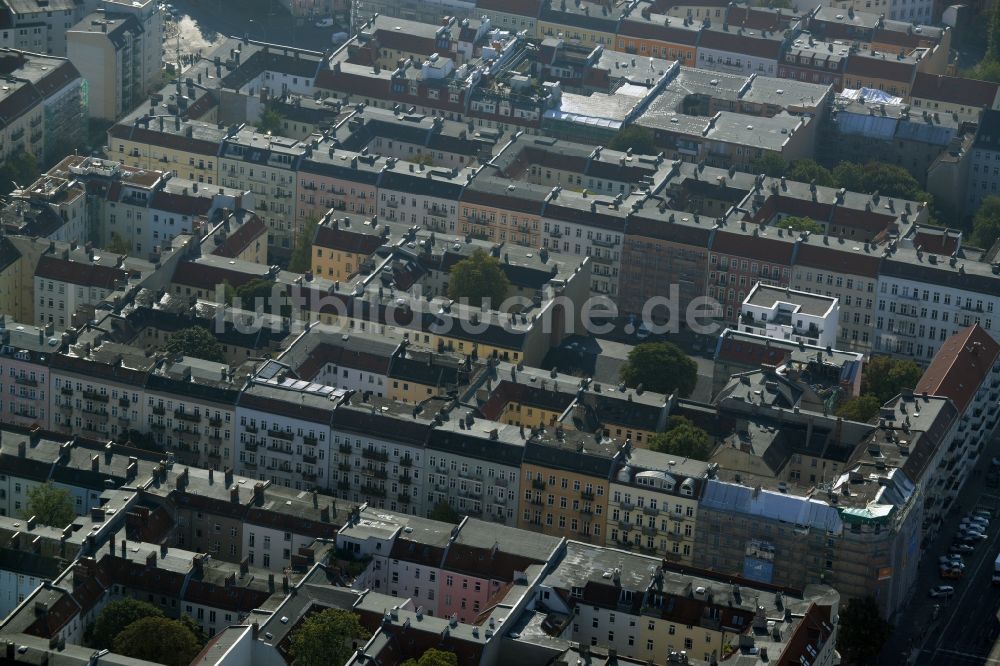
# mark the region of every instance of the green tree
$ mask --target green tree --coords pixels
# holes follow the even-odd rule
[[[239,299],[240,307],[249,310],[256,310],[258,304],[263,304],[263,311],[270,314],[280,314],[284,316],[290,316],[290,306],[281,297],[280,290],[275,294],[275,282],[264,278],[255,278],[235,288],[232,295]],[[276,304],[278,308],[278,313],[274,311]]]
[[[755,175],[764,174],[770,177],[778,177],[786,175],[789,166],[787,161],[778,155],[772,152],[768,152],[751,162],[750,167],[750,172]]]
[[[649,128],[634,125],[629,125],[620,130],[608,144],[608,148],[619,151],[626,151],[631,149],[634,154],[654,155],[658,153],[653,133]]]
[[[871,420],[878,414],[882,404],[874,394],[862,394],[858,396],[852,397],[841,404],[836,411],[836,415],[846,419],[863,423]]]
[[[0,194],[6,195],[13,191],[15,183],[20,187],[25,187],[33,182],[41,174],[36,157],[30,153],[20,150],[5,160],[0,169]]]
[[[345,663],[355,651],[353,642],[367,637],[367,633],[361,625],[357,614],[344,610],[331,608],[307,617],[298,628],[292,632],[290,649],[293,666],[322,666]]]
[[[98,650],[112,648],[115,637],[127,627],[141,619],[154,617],[159,618],[164,617],[163,613],[158,607],[146,602],[127,598],[109,602],[100,612],[95,622],[88,632],[86,639],[88,646]]]
[[[283,124],[284,118],[278,111],[272,108],[268,108],[261,113],[258,119],[257,128],[261,133],[265,133],[269,132],[273,135],[281,135],[283,130]]]
[[[27,501],[23,514],[25,518],[35,517],[38,522],[45,525],[59,528],[63,528],[72,523],[76,516],[73,499],[68,490],[54,486],[50,480],[49,482],[32,487],[27,490]]]
[[[665,432],[656,434],[649,440],[649,448],[654,451],[674,456],[690,458],[703,461],[707,461],[712,452],[712,446],[708,434],[684,417],[673,416],[668,423],[668,428]]]
[[[974,217],[970,239],[972,244],[984,249],[990,249],[1000,238],[1000,196],[991,196],[984,199]]]
[[[509,281],[502,269],[499,260],[481,249],[477,249],[472,255],[454,264],[450,272],[448,290],[449,298],[454,300],[467,299],[470,305],[478,307],[487,299],[494,309],[505,299],[510,287]]]
[[[131,247],[127,241],[117,233],[113,233],[110,241],[105,249],[113,254],[122,255],[126,255],[131,253]]]
[[[205,328],[197,326],[192,326],[175,332],[168,339],[164,349],[171,354],[182,354],[209,361],[218,362],[224,362],[224,353],[221,345],[213,335]]]
[[[799,232],[806,231],[816,234],[820,234],[824,232],[824,226],[808,217],[789,216],[782,219],[777,226],[780,228]]]
[[[183,622],[162,617],[145,617],[130,624],[114,638],[112,648],[114,652],[130,657],[155,662],[169,666],[188,666],[201,649],[198,638]]]
[[[842,162],[834,168],[833,175],[838,185],[852,191],[867,193],[878,192],[880,196],[912,200],[918,202],[925,201],[932,204],[932,197],[921,188],[917,180],[908,172],[900,166],[884,162],[871,161],[861,165],[851,162]]]
[[[995,7],[991,12],[987,40],[987,49],[982,61],[992,63],[1000,63],[1000,11]]]
[[[433,166],[434,162],[433,154],[429,152],[416,154],[411,161],[417,164],[427,166]]]
[[[311,270],[312,266],[312,261],[313,241],[319,221],[315,216],[309,216],[305,221],[298,235],[295,248],[292,253],[288,268],[289,271],[297,273],[304,273]]]
[[[796,161],[791,164],[788,170],[787,177],[792,180],[809,183],[815,180],[815,184],[819,186],[832,187],[836,186],[836,181],[831,171],[813,160],[809,159],[802,159]]]
[[[836,649],[841,653],[845,666],[867,663],[879,654],[881,649],[892,633],[893,627],[882,616],[875,599],[870,596],[851,599],[840,611],[839,620],[840,626]]]
[[[996,83],[1000,83],[1000,62],[983,60],[970,70],[963,71],[961,77],[980,80]]]
[[[894,359],[887,356],[875,356],[870,359],[865,366],[862,377],[862,394],[873,394],[881,405],[898,395],[902,388],[914,388],[924,372],[913,360]]]
[[[430,519],[448,523],[457,524],[461,521],[461,517],[448,501],[440,500],[434,507],[428,515]]]
[[[692,393],[697,382],[697,364],[675,345],[668,342],[651,342],[637,345],[629,352],[627,360],[620,370],[621,380],[631,387],[636,387],[641,384],[645,390],[668,394],[676,392],[682,397],[687,397]]]
[[[456,653],[441,650],[434,648],[430,648],[418,659],[408,659],[401,664],[401,666],[457,666],[458,662]]]

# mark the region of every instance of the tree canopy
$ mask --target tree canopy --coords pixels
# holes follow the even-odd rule
[[[200,651],[202,646],[197,637],[184,622],[163,617],[145,617],[130,624],[114,637],[112,648],[115,652],[130,657],[160,663],[169,666],[188,666]]]
[[[862,165],[846,161],[838,164],[832,171],[837,185],[852,191],[867,193],[877,193],[881,196],[907,199],[919,202],[924,201],[931,202],[931,196],[922,189],[918,181],[908,172],[900,166],[884,162],[870,161]]]
[[[873,394],[881,405],[899,394],[902,388],[914,389],[923,372],[919,366],[911,360],[895,359],[885,356],[875,356],[870,359],[865,366],[862,377],[862,394]]]
[[[418,659],[408,659],[401,664],[401,666],[457,666],[458,662],[456,653],[441,650],[434,648],[430,648]]]
[[[613,139],[609,142],[608,147],[613,150],[624,151],[631,149],[633,153],[640,154],[654,155],[658,153],[655,142],[653,132],[648,128],[635,125],[629,125],[618,132]]]
[[[987,49],[983,59],[984,62],[993,63],[1000,63],[1000,10],[994,7],[990,14],[989,26],[987,36]]]
[[[815,161],[810,159],[801,159],[792,163],[788,169],[787,177],[792,180],[808,183],[815,181],[816,185],[821,186],[832,187],[836,186],[836,180],[832,172]]]
[[[367,637],[367,633],[361,625],[357,614],[340,609],[331,608],[307,617],[297,629],[292,632],[290,648],[293,666],[325,666],[329,664],[344,664],[354,652],[353,642]]]
[[[27,502],[23,514],[25,518],[35,517],[38,522],[44,525],[60,528],[67,527],[76,517],[76,513],[73,499],[68,490],[54,486],[50,480],[49,482],[32,487],[27,490]]]
[[[14,183],[21,187],[27,187],[41,174],[36,157],[30,153],[20,150],[7,158],[0,167],[0,194],[4,195],[8,194],[14,190]]]
[[[115,637],[127,627],[137,621],[146,618],[159,618],[165,616],[160,608],[146,602],[128,598],[109,602],[100,612],[93,626],[89,629],[87,641],[89,646],[99,650],[112,648]]]
[[[486,299],[495,309],[506,297],[510,288],[510,284],[500,265],[499,260],[481,249],[477,249],[472,255],[454,264],[449,274],[448,295],[453,300],[467,299],[470,305],[478,308]]]
[[[750,172],[755,175],[764,174],[770,177],[778,177],[786,175],[789,166],[787,161],[778,155],[772,152],[768,152],[751,162],[750,167]]]
[[[688,397],[693,391],[697,381],[697,364],[675,345],[668,342],[650,342],[637,345],[629,352],[627,360],[620,370],[621,380],[631,387],[637,387],[641,384],[644,390],[668,394],[676,392],[682,397]]]
[[[296,244],[290,259],[288,270],[297,273],[304,273],[311,270],[312,266],[313,239],[319,222],[315,216],[310,216],[305,221],[296,239]]]
[[[793,216],[787,216],[780,221],[777,226],[780,228],[799,232],[806,231],[819,234],[824,233],[824,227],[819,223],[807,217]]]
[[[974,217],[972,231],[970,239],[972,244],[984,249],[990,249],[1000,238],[1000,196],[991,196],[984,199]]]
[[[270,132],[273,135],[281,135],[283,130],[283,117],[276,109],[271,108],[263,110],[258,119],[257,128],[262,133]]]
[[[852,397],[842,403],[836,411],[836,415],[849,420],[860,422],[868,422],[878,414],[882,404],[875,395],[868,393]]]
[[[131,253],[131,247],[128,242],[123,237],[116,233],[112,233],[112,237],[107,245],[106,250],[112,253],[120,255],[126,255]]]
[[[441,500],[434,507],[429,514],[429,519],[456,524],[461,521],[461,517],[453,507],[447,501]]]
[[[671,416],[665,432],[656,434],[649,440],[649,448],[654,451],[674,456],[690,458],[703,461],[707,461],[713,451],[709,436],[704,430],[696,426],[689,420],[681,416]]]
[[[224,362],[224,353],[221,345],[213,335],[205,328],[197,326],[192,326],[175,332],[168,339],[164,349],[171,354],[179,353],[213,362]]]
[[[893,631],[893,626],[883,619],[875,599],[870,596],[862,598],[854,598],[841,608],[839,617],[840,625],[837,647],[843,658],[843,664],[863,664],[877,656]]]

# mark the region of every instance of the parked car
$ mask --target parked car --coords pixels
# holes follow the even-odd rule
[[[988,538],[987,535],[981,532],[973,531],[968,532],[964,533],[963,539],[970,540],[985,540]]]
[[[961,578],[964,572],[959,569],[940,569],[940,578],[947,580],[956,580]]]
[[[953,552],[957,554],[964,554],[974,552],[975,549],[973,545],[968,544],[964,543],[954,543],[949,552]]]
[[[952,565],[957,563],[964,566],[963,558],[959,555],[955,554],[956,555],[943,555],[939,557],[939,565]]]
[[[327,17],[319,20],[314,23],[317,28],[324,28],[333,27],[335,21],[331,17]]]
[[[931,598],[947,598],[953,596],[955,591],[953,586],[947,585],[938,585],[930,589],[929,594]]]
[[[989,509],[978,509],[972,512],[973,515],[978,516],[984,517],[988,519],[993,517],[993,511]]]

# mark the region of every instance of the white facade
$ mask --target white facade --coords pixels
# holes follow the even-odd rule
[[[946,339],[963,328],[978,322],[995,340],[1000,338],[1000,275],[996,279],[994,290],[979,292],[933,282],[937,271],[927,271],[925,281],[917,281],[904,277],[881,274],[878,279],[874,353],[878,353],[910,358],[922,364],[928,363]],[[988,271],[989,267],[967,265],[971,270]],[[947,265],[947,257],[940,260]]]
[[[789,340],[821,347],[832,347],[838,342],[839,308],[839,299],[818,294],[774,287],[757,282],[742,304],[739,330],[779,340]]]
[[[260,525],[247,521],[244,525],[242,535],[242,551],[249,560],[249,566],[279,572],[291,566],[291,556],[298,553],[299,548],[308,546],[315,541],[315,536],[297,534],[292,530],[288,531]]]
[[[425,453],[422,445],[402,443],[360,432],[338,428],[335,420],[332,430],[333,444],[329,475],[331,489],[337,496],[356,502],[366,502],[371,506],[413,515],[425,515],[430,508],[426,503],[424,464]]]

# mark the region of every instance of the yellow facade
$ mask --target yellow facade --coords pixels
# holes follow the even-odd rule
[[[415,404],[433,396],[441,396],[445,394],[445,387],[439,387],[408,380],[394,379],[390,378],[388,383],[387,396],[390,400],[411,404]]]
[[[563,537],[604,546],[606,533],[604,529],[608,495],[608,480],[563,470],[554,470],[525,462],[522,466],[521,494],[518,500],[517,527],[557,537]]]
[[[531,405],[512,401],[505,404],[501,413],[496,420],[511,425],[530,427],[551,426],[556,425],[562,413]]]
[[[110,158],[120,161],[125,165],[147,170],[172,171],[175,176],[206,184],[215,184],[219,182],[218,169],[219,161],[215,153],[190,152],[186,150],[157,145],[130,138],[109,137]]]
[[[313,272],[316,276],[335,281],[347,281],[358,271],[359,265],[367,259],[368,255],[335,249],[327,247],[321,247],[314,245],[313,250],[311,266]]]
[[[502,210],[479,204],[463,203],[459,212],[459,226],[462,234],[470,234],[474,237],[485,239],[495,242],[509,242],[528,247],[540,247],[542,241],[539,229],[540,216],[514,211]]]
[[[680,496],[633,484],[611,483],[606,522],[607,543],[612,546],[628,547],[642,553],[662,557],[687,564],[692,564],[698,507],[697,498]]]
[[[557,37],[561,35],[567,44],[575,45],[592,48],[601,44],[607,48],[613,48],[615,41],[615,34],[611,32],[599,31],[563,24],[553,20],[544,20],[540,19],[537,23],[537,34],[540,39],[547,37]]]

